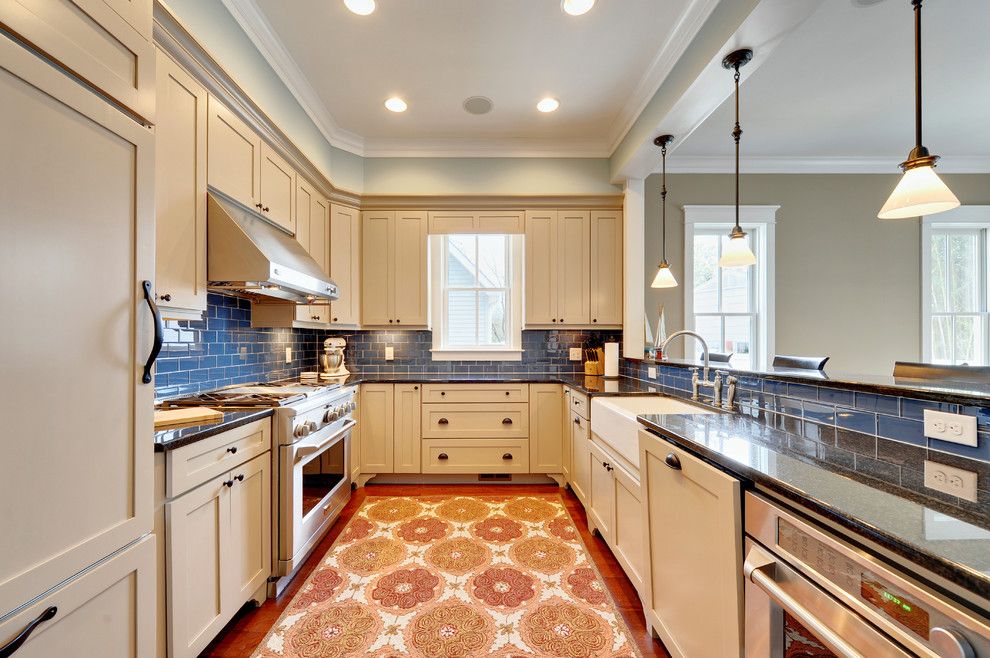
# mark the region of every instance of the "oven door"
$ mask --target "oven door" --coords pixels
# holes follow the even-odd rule
[[[331,425],[295,444],[280,446],[279,537],[278,576],[290,575],[322,537],[349,498],[351,485],[348,465],[350,461],[350,435],[356,422],[349,419],[342,424]]]
[[[909,658],[913,654],[906,652],[900,645],[755,541],[747,537],[745,547],[747,557],[744,565],[746,630],[745,643],[747,658],[871,658],[876,656]]]

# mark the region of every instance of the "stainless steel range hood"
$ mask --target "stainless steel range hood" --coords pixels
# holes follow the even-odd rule
[[[208,194],[208,288],[257,299],[278,300],[295,303],[307,303],[339,299],[338,288],[323,271],[318,264],[292,236],[257,213],[211,187]]]

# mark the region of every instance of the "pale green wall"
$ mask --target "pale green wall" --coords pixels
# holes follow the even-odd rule
[[[879,221],[875,215],[898,180],[897,175],[742,175],[741,203],[778,205],[776,232],[776,353],[832,356],[829,371],[890,375],[894,360],[920,360],[920,224],[917,219]],[[680,174],[667,176],[667,256],[677,280],[683,284],[683,205],[734,204],[733,176],[728,174]],[[683,328],[683,286],[659,291],[649,287],[660,259],[659,228],[659,176],[653,175],[646,180],[646,310],[654,327],[658,304],[665,304],[667,333]],[[990,205],[990,174],[942,176],[963,204]]]

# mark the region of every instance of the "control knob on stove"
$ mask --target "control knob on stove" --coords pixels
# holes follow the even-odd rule
[[[332,408],[327,411],[324,417],[324,422],[331,423],[339,418],[338,408]]]
[[[940,658],[974,658],[975,654],[972,646],[968,640],[957,630],[940,627],[931,628],[930,635],[931,647]]]
[[[314,421],[308,421],[304,424],[309,428],[309,433],[315,432],[319,427],[318,423]]]
[[[308,436],[312,431],[309,426],[309,423],[302,423],[295,426],[293,431],[293,435],[297,438],[302,438]]]

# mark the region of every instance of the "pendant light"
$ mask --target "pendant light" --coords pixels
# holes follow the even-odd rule
[[[741,228],[739,218],[740,211],[739,194],[740,175],[739,160],[739,143],[742,132],[739,121],[739,84],[740,76],[739,69],[753,59],[753,52],[749,49],[741,49],[728,54],[722,62],[724,68],[734,70],[735,98],[735,125],[732,134],[735,144],[735,224],[729,235],[729,240],[719,261],[719,267],[726,268],[750,266],[756,264],[756,257],[747,243],[746,234]]]
[[[878,214],[879,219],[896,219],[911,218],[938,213],[958,207],[960,203],[957,198],[933,170],[939,157],[930,154],[928,150],[922,143],[921,38],[921,18],[922,0],[912,0],[915,19],[915,128],[916,144],[905,162],[900,164],[903,176]]]
[[[666,171],[665,162],[667,146],[674,139],[672,135],[662,135],[654,139],[654,144],[661,148],[662,163],[661,182],[661,201],[662,205],[661,232],[662,258],[655,277],[651,285],[652,288],[672,288],[678,285],[676,279],[671,271],[667,261],[665,249],[666,245],[665,230],[666,226],[665,211],[665,201],[667,193],[665,181]]]

